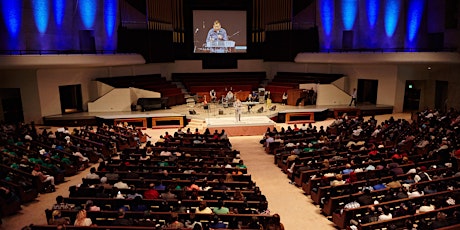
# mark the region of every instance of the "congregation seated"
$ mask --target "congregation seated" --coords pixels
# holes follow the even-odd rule
[[[446,114],[435,113],[427,110],[419,113],[417,120],[411,122],[390,118],[379,125],[373,117],[367,122],[361,117],[352,118],[347,116],[339,118],[320,135],[317,127],[308,127],[294,131],[289,127],[280,131],[268,130],[265,135],[265,144],[271,136],[284,140],[279,148],[274,150],[276,162],[288,176],[294,184],[303,188],[306,194],[311,194],[313,201],[321,206],[325,215],[331,215],[333,211],[342,210],[349,217],[341,218],[342,214],[333,214],[334,223],[343,229],[352,225],[359,228],[368,214],[357,214],[356,224],[349,224],[355,214],[348,215],[356,209],[368,211],[381,204],[385,204],[378,210],[374,211],[376,218],[370,221],[368,225],[376,227],[372,223],[391,221],[396,217],[411,221],[408,217],[393,211],[406,209],[387,205],[410,199],[412,206],[417,207],[417,213],[423,215],[445,207],[433,203],[431,197],[452,196],[451,203],[455,203],[458,192],[459,179],[453,175],[459,172],[457,162],[451,153],[459,147],[451,144],[459,141],[458,124],[451,121],[460,116],[452,109]],[[321,136],[327,138],[330,142],[319,141]],[[337,176],[335,180],[328,179]]]

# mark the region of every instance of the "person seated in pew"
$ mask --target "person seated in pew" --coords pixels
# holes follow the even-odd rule
[[[88,211],[101,211],[101,208],[95,205],[92,200],[87,200],[85,206],[85,210]]]
[[[432,225],[431,225],[433,229],[436,229],[448,226],[450,225],[449,220],[447,218],[447,214],[443,212],[438,212],[436,216],[436,220],[432,222]]]
[[[93,224],[91,219],[87,217],[87,211],[83,209],[84,210],[80,210],[77,214],[76,219],[74,223],[74,226],[92,226]]]
[[[175,189],[170,187],[170,186],[167,186],[165,191],[164,192],[160,194],[161,198],[169,200],[167,199],[176,199],[177,197],[177,195],[171,192],[171,189]]]
[[[424,198],[423,203],[416,212],[417,213],[424,213],[428,212],[433,211],[436,209],[434,205],[433,205],[429,199],[425,199]]]
[[[226,229],[227,227],[227,225],[223,222],[222,221],[218,215],[214,215],[212,218],[211,222],[209,227],[212,229]]]
[[[346,182],[347,181],[343,180],[343,175],[341,174],[337,174],[336,177],[336,179],[332,181],[330,185],[333,186],[337,186],[345,184]]]
[[[43,182],[50,182],[52,186],[55,186],[54,177],[54,176],[44,174],[41,170],[40,164],[39,166],[37,163],[31,173],[34,177],[35,176],[39,177],[40,181]]]
[[[203,225],[196,217],[194,213],[190,214],[190,218],[185,222],[185,226],[190,229],[195,230],[201,230],[203,229]]]
[[[409,189],[411,190],[407,192],[408,196],[408,198],[420,197],[420,196],[424,195],[424,194],[423,190],[422,192],[419,191],[417,186],[413,186],[413,187]]]
[[[237,163],[236,167],[242,169],[247,169],[247,167],[244,163],[243,160],[240,160],[238,164]]]
[[[388,183],[387,184],[386,186],[390,188],[394,189],[402,187],[401,183],[397,177],[396,175],[393,175],[392,181]]]
[[[132,226],[134,224],[132,220],[125,217],[125,211],[124,209],[120,209],[118,210],[117,219],[114,220],[111,225],[114,226]]]
[[[207,208],[207,204],[206,201],[201,201],[199,207],[196,208],[195,213],[204,214],[210,214],[214,212],[208,207]]]
[[[48,222],[49,225],[56,225],[63,224],[67,225],[71,223],[70,222],[69,218],[63,217],[61,215],[61,211],[59,210],[54,210],[52,213],[51,218]]]
[[[280,219],[280,215],[276,213],[275,213],[269,221],[267,225],[264,229],[271,230],[283,230],[285,229],[283,224],[281,223]]]
[[[223,200],[219,200],[217,205],[218,206],[214,208],[213,211],[216,214],[228,214],[229,212],[229,208],[228,208],[224,206],[225,204]]]
[[[374,201],[372,197],[371,192],[369,189],[365,189],[363,192],[363,194],[358,197],[357,200],[359,204],[363,206],[368,205],[374,204]]]
[[[55,210],[72,210],[73,208],[73,206],[69,204],[64,202],[64,199],[62,195],[60,195],[56,197],[56,204],[53,205],[52,209]]]
[[[148,191],[147,189],[144,193],[144,199],[158,199],[160,195],[159,194],[157,190],[155,188],[155,184],[153,183],[152,182],[149,186]]]
[[[131,188],[128,193],[126,199],[131,200],[133,200],[137,198],[137,197],[141,197],[139,198],[143,199],[143,195],[139,193],[138,194],[138,189],[133,185],[132,184]]]
[[[392,214],[390,212],[389,208],[385,207],[381,207],[383,208],[379,208],[380,214],[378,218],[378,221],[383,221],[392,219]]]
[[[86,179],[100,179],[99,175],[97,174],[96,173],[96,168],[92,167],[90,170],[90,172],[86,175]]]

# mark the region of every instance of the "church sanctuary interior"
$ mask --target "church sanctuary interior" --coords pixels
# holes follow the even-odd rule
[[[460,229],[460,1],[453,0],[98,0],[0,0],[0,144],[0,229],[52,230],[57,229],[165,229],[169,230],[248,229],[279,230],[334,229],[370,230]]]

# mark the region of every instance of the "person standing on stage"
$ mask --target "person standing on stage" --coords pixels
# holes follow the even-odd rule
[[[234,104],[235,112],[236,122],[242,121],[241,120],[241,114],[242,102],[238,99],[237,99]]]
[[[355,87],[353,90],[353,92],[351,96],[351,100],[349,104],[349,106],[351,106],[353,102],[355,107],[356,106],[357,100],[357,91]]]
[[[284,92],[282,96],[282,105],[287,105],[287,102],[288,96],[287,92]]]
[[[216,93],[214,89],[212,89],[209,94],[210,94],[210,101],[213,102],[217,101],[217,98]]]

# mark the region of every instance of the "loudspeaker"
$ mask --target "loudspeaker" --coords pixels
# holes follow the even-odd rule
[[[80,30],[79,32],[79,36],[80,50],[84,53],[96,53],[95,39],[93,30]]]
[[[195,110],[191,109],[193,110],[189,110],[189,114],[192,115],[196,115],[197,114]]]
[[[444,33],[442,32],[438,32],[440,33],[429,33],[428,36],[428,48],[431,50],[442,50],[444,46]]]
[[[347,30],[349,31],[343,31],[342,42],[342,49],[353,49],[353,31],[351,30]]]
[[[222,109],[219,109],[219,115],[223,115],[224,113]]]
[[[264,109],[263,105],[262,107],[260,107],[257,111],[258,113],[262,113]]]
[[[206,110],[210,107],[208,105],[204,105],[203,108],[205,110]]]
[[[277,110],[276,109],[276,105],[274,105],[268,110],[273,111]]]

